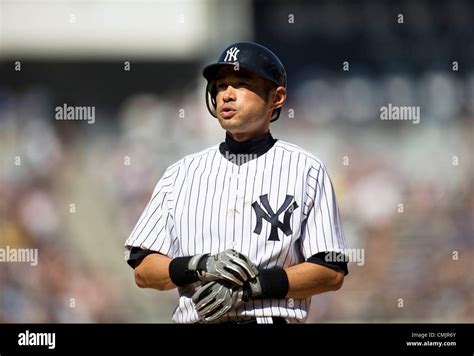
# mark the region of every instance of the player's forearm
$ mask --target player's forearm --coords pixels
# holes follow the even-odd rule
[[[316,294],[337,290],[343,285],[344,273],[341,271],[337,271],[317,264],[305,262],[285,269],[288,277],[289,287],[287,298],[306,298]]]
[[[170,279],[168,270],[171,259],[168,257],[154,253],[156,254],[151,254],[145,257],[135,269],[135,280],[138,287],[143,288],[151,288],[163,291],[172,289],[176,287]]]

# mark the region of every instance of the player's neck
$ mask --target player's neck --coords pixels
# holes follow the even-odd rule
[[[239,142],[234,139],[228,134],[226,134],[226,140],[221,144],[219,148],[222,155],[227,158],[232,157],[236,155],[241,155],[249,158],[240,163],[245,163],[246,161],[254,159],[266,153],[270,149],[271,149],[276,141],[268,131],[266,134],[261,137],[241,142]]]
[[[226,131],[226,137],[230,137],[233,140],[237,142],[245,142],[255,140],[257,140],[266,136],[269,132],[269,128],[267,126],[266,130],[264,127],[261,131],[248,133],[231,133],[230,131]]]

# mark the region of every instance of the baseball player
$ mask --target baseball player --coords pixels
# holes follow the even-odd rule
[[[287,76],[283,65],[276,55],[267,48],[253,42],[240,42],[231,45],[222,52],[217,62],[204,68],[203,75],[207,79],[206,96],[207,107],[226,132],[225,141],[200,152],[185,157],[169,167],[157,184],[149,202],[125,244],[130,251],[129,264],[134,270],[136,283],[139,287],[167,290],[178,287],[179,301],[172,320],[179,323],[298,323],[306,320],[313,295],[339,289],[347,272],[346,245],[334,192],[326,167],[319,159],[296,145],[276,139],[269,132],[270,123],[278,119],[287,95]]]

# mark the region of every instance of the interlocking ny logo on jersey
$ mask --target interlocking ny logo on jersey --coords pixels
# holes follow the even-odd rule
[[[226,53],[226,55],[224,59],[224,62],[233,61],[237,61],[237,54],[241,51],[236,47],[231,47],[233,48],[228,49]]]
[[[266,213],[256,200],[252,205],[257,218],[256,227],[255,225],[254,233],[259,234],[261,233],[262,225],[262,218],[264,219],[272,225],[270,235],[268,241],[281,241],[278,237],[278,229],[281,229],[286,236],[292,234],[292,230],[290,226],[290,218],[296,208],[298,208],[298,204],[295,201],[290,207],[289,205],[294,197],[290,195],[286,195],[286,198],[284,202],[278,209],[276,213],[274,213],[269,203],[267,194],[266,194],[259,197],[261,203],[266,211]],[[285,211],[283,223],[279,221],[278,216]]]

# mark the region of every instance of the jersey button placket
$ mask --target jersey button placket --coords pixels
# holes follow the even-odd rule
[[[232,165],[232,172],[229,183],[230,184],[229,189],[230,189],[228,207],[227,219],[226,223],[227,223],[226,229],[227,233],[226,240],[229,245],[226,247],[229,248],[236,249],[236,243],[234,240],[234,233],[233,229],[236,227],[234,226],[236,219],[236,208],[237,210],[236,202],[237,196],[238,174],[238,168]]]
[[[245,207],[245,192],[246,176],[247,164],[239,167],[237,178],[237,183],[235,195],[236,196],[235,215],[235,227],[236,231],[241,231],[242,227],[241,225]],[[238,236],[234,236],[235,241],[233,241],[234,248],[239,248],[238,239],[240,239],[240,235]]]

